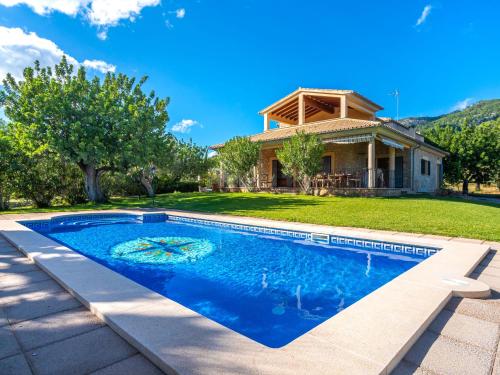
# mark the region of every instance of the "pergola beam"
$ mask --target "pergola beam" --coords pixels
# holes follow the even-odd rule
[[[305,102],[308,106],[316,108],[320,110],[328,113],[333,114],[335,113],[335,107],[318,100],[311,97],[305,96],[304,99]]]

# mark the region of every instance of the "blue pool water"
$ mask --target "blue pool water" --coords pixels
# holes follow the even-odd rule
[[[132,216],[118,218],[59,221],[50,231],[44,230],[42,234],[59,242],[149,288],[227,327],[269,347],[280,347],[290,342],[417,264],[425,258],[343,246],[321,245],[308,241],[233,230],[219,227],[170,221],[145,223]]]

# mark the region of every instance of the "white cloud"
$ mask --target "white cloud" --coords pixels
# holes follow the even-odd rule
[[[6,74],[10,72],[17,80],[21,79],[23,70],[26,66],[32,66],[35,60],[38,60],[42,66],[52,66],[60,62],[63,55],[66,55],[70,63],[78,66],[79,64],[77,60],[60,49],[53,41],[40,37],[35,32],[26,32],[19,28],[11,28],[0,26],[0,82],[5,78]],[[105,68],[110,71],[114,71],[115,67],[102,61],[96,60],[85,60],[83,64],[88,67],[102,72]]]
[[[97,37],[101,40],[103,40],[103,41],[107,39],[107,29],[106,29],[104,30],[103,30],[97,33]]]
[[[47,15],[53,12],[60,12],[67,15],[74,16],[81,14],[93,25],[98,26],[100,30],[97,36],[102,40],[107,39],[107,28],[118,25],[121,20],[127,20],[133,22],[140,14],[143,8],[150,6],[154,7],[160,4],[160,0],[0,0],[0,5],[8,7],[19,5],[25,5],[29,7],[36,13],[40,15]],[[181,16],[177,18],[182,18],[186,12],[182,9],[179,9]]]
[[[176,15],[176,19],[177,18],[181,19],[184,18],[186,13],[185,8],[180,8],[175,11]]]
[[[36,13],[42,15],[46,15],[55,11],[63,13],[67,15],[74,16],[79,12],[81,8],[85,7],[89,2],[89,0],[0,0],[0,5],[3,5],[7,7],[10,7],[18,5],[25,5],[29,7]]]
[[[192,127],[197,125],[201,126],[201,125],[198,121],[190,119],[182,119],[181,121],[173,125],[172,130],[173,132],[184,133],[189,133]]]
[[[116,66],[105,62],[106,61],[98,60],[85,60],[82,65],[88,68],[100,71],[101,73],[105,73],[110,72],[114,73],[116,69]]]
[[[149,6],[156,6],[160,4],[160,0],[93,0],[90,5],[88,13],[88,18],[92,24],[100,26],[116,26],[120,20],[127,19],[133,22],[140,13],[143,8]]]
[[[451,109],[451,111],[463,110],[473,104],[476,101],[472,98],[467,98],[463,100],[456,103]]]
[[[421,14],[416,23],[416,26],[418,26],[424,23],[429,15],[432,9],[432,6],[430,5],[426,5],[423,10]]]
[[[174,26],[168,19],[166,20],[165,21],[165,26],[169,29],[173,29],[174,27]]]

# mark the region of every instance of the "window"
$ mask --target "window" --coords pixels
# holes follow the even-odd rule
[[[324,156],[322,159],[322,172],[328,174],[332,173],[331,166],[331,156]]]
[[[430,176],[430,169],[431,165],[430,161],[425,159],[421,159],[421,173],[422,175],[426,175]]]

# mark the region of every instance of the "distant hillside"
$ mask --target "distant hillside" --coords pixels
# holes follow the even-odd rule
[[[399,120],[403,124],[417,127],[417,129],[421,129],[439,124],[440,125],[458,125],[466,118],[473,123],[478,124],[495,119],[500,118],[500,99],[493,99],[491,100],[486,100],[480,101],[464,109],[465,110],[455,111],[444,115],[432,117],[411,117]]]

